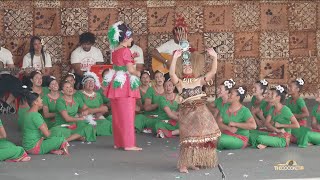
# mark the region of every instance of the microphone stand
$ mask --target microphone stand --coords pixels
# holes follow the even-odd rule
[[[222,167],[219,163],[218,166],[220,173],[221,171],[222,176],[222,180],[225,180],[226,177]]]

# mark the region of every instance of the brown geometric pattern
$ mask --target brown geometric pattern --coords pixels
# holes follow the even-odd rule
[[[276,3],[278,4],[261,4],[261,29],[264,30],[286,30],[288,27],[288,19],[287,4],[282,4]]]
[[[113,8],[109,8],[111,9],[90,9],[89,14],[89,31],[95,34],[96,35],[106,35],[108,31],[109,27],[117,21],[117,10]]]
[[[194,33],[199,32],[197,33],[202,33],[204,28],[203,23],[203,8],[200,6],[178,6],[176,9],[176,18],[179,17],[183,17],[188,26],[187,26],[189,34],[190,33]]]
[[[52,63],[54,64],[57,63],[61,63],[62,59],[60,58],[64,57],[62,55],[62,37],[60,36],[42,36],[41,38],[43,41],[44,45],[44,49],[50,54]]]
[[[259,34],[258,32],[252,33],[246,32],[242,32],[240,33],[235,33],[235,56],[236,58],[247,57],[258,57],[259,55]]]
[[[260,53],[262,58],[285,58],[289,57],[289,33],[284,31],[282,32],[262,32],[260,36]]]
[[[188,30],[188,38],[191,46],[202,52],[207,48],[215,47],[218,54],[218,65],[217,76],[218,80],[232,78],[240,82],[244,82],[249,85],[260,78],[265,78],[272,84],[285,84],[292,78],[300,76],[306,79],[306,85],[305,92],[320,88],[320,77],[319,73],[320,59],[320,2],[315,0],[263,0],[259,1],[237,0],[143,0],[139,1],[123,0],[0,0],[0,36],[4,36],[4,46],[12,52],[15,62],[21,64],[23,57],[29,50],[30,36],[37,35],[43,38],[46,51],[52,56],[54,76],[64,76],[70,69],[70,53],[78,46],[79,34],[89,31],[96,35],[96,45],[101,51],[107,64],[110,59],[110,51],[107,36],[107,31],[114,22],[121,20],[128,24],[133,30],[133,37],[136,44],[141,47],[144,53],[145,67],[151,69],[151,56],[150,52],[172,38],[172,29],[183,17]],[[209,70],[211,61],[209,56],[204,70]],[[213,93],[214,85],[207,88],[207,92]]]
[[[106,35],[102,36],[96,36],[96,42],[94,46],[100,49],[103,55],[103,57],[105,61],[105,62],[110,63],[110,50],[108,40]]]
[[[262,59],[260,63],[260,79],[265,79],[271,84],[286,84],[288,81],[288,59],[275,59],[277,60],[271,59]]]
[[[59,81],[63,78],[64,74],[62,74],[62,70],[61,66],[62,66],[61,62],[57,62],[59,63],[55,63],[52,68],[52,75]]]
[[[205,6],[204,9],[204,28],[205,32],[218,31],[229,31],[233,30],[233,17],[231,12],[233,7],[231,6]]]
[[[289,44],[290,52],[290,57],[297,56],[307,56],[316,50],[316,34],[315,32],[305,31],[296,31],[294,32],[290,32]]]
[[[234,74],[234,78],[235,82],[239,85],[244,85],[249,89],[247,89],[250,93],[251,91],[251,85],[253,85],[255,81],[256,81],[259,79],[260,69],[258,68],[260,65],[260,60],[255,58],[244,58],[242,59],[235,59],[234,62],[233,66]]]
[[[32,17],[33,11],[30,9],[20,9],[16,10],[12,9],[5,9],[4,14],[4,32],[5,36],[10,37],[24,37],[32,35],[33,27],[33,15]]]
[[[252,31],[259,30],[260,21],[260,7],[259,3],[249,3],[243,4],[245,3],[239,3],[234,6],[234,10],[233,13],[235,29],[237,31]]]
[[[68,37],[63,37],[63,57],[62,61],[63,63],[67,63],[70,64],[70,59],[72,51],[77,48],[79,40],[79,36],[66,36]]]
[[[89,3],[89,7],[92,8],[113,8],[117,7],[118,3],[117,1],[108,1],[94,0],[90,0]]]
[[[129,25],[132,29],[134,34],[139,34],[139,35],[148,33],[147,30],[148,25],[147,24],[147,12],[146,8],[119,8],[119,16],[118,20],[120,20],[124,22]]]
[[[60,22],[60,10],[51,8],[49,9],[42,8],[40,9],[35,9],[34,26],[34,31],[36,35],[56,35],[60,34],[61,25]]]
[[[222,32],[218,33],[204,33],[204,43],[205,47],[217,47],[216,52],[217,50],[218,55],[218,59],[220,60],[233,59],[234,57],[234,34],[231,32]]]
[[[287,6],[289,6],[289,25],[290,29],[295,30],[299,30],[316,29],[317,6],[316,5],[318,4],[311,2],[307,2],[305,3],[291,3]]]
[[[304,91],[309,92],[314,92],[318,91],[312,87],[316,86],[320,81],[319,80],[319,63],[317,58],[315,57],[298,57],[296,58],[290,58],[289,61],[289,73],[290,79],[299,78],[303,78],[305,82]]]
[[[171,32],[174,26],[175,14],[174,8],[165,8],[161,7],[163,8],[149,8],[148,11],[148,27],[149,33],[166,33]]]
[[[59,0],[49,0],[51,1],[45,0],[36,0],[34,5],[36,6],[34,7],[41,8],[58,8],[62,5],[61,4]]]
[[[10,50],[13,56],[14,63],[18,65],[22,65],[22,60],[25,54],[27,54],[29,51],[29,39],[21,38],[6,38],[5,41],[5,47]]]
[[[61,11],[62,11],[61,16],[61,21],[62,25],[61,30],[63,35],[68,36],[80,34],[88,31],[88,13],[86,8],[62,8]]]

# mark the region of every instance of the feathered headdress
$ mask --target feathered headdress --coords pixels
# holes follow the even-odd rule
[[[120,25],[124,23],[121,21],[118,22],[112,25],[108,31],[108,38],[109,40],[110,48],[113,49],[118,46],[119,43],[120,33],[121,32],[123,31],[118,28],[119,24]]]
[[[101,86],[99,78],[94,72],[92,72],[88,71],[84,73],[84,78],[83,76],[82,84],[84,85],[87,80],[92,79],[94,80],[96,88],[99,88],[97,89],[101,88]]]

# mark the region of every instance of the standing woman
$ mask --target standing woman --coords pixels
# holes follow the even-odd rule
[[[110,99],[113,119],[112,126],[113,126],[114,142],[114,148],[124,148],[124,150],[139,151],[143,149],[136,146],[134,123],[135,118],[136,100],[140,98],[139,88],[140,82],[139,78],[141,73],[134,68],[134,61],[130,49],[128,48],[133,40],[132,36],[132,32],[129,27],[124,24],[123,22],[119,21],[110,28],[108,32],[108,36],[111,48],[114,48],[112,54],[113,69],[105,76],[105,81],[107,85],[105,92],[106,96]]]
[[[226,105],[220,112],[220,117],[218,117],[217,121],[220,128],[223,133],[220,138],[218,144],[218,149],[239,149],[244,148],[247,146],[249,139],[249,130],[256,129],[256,124],[249,109],[242,104],[246,94],[247,90],[243,87],[240,86],[231,90],[228,101],[230,104]]]
[[[265,124],[267,128],[270,133],[268,134],[260,134],[256,139],[252,141],[252,146],[261,149],[268,147],[285,147],[289,146],[291,134],[291,129],[298,128],[300,127],[298,122],[296,118],[289,108],[281,103],[285,100],[285,98],[287,93],[286,88],[282,85],[278,85],[274,88],[270,88],[271,94],[270,101],[275,107],[269,111]]]
[[[25,95],[30,108],[26,114],[25,121],[23,124],[23,138],[22,143],[25,150],[30,154],[45,154],[49,153],[61,155],[63,154],[67,155],[69,154],[68,149],[68,144],[64,137],[58,137],[52,136],[42,116],[38,111],[43,107],[42,99],[38,94],[33,92],[30,92]]]
[[[50,92],[47,94],[43,96],[43,112],[42,114],[47,125],[49,129],[54,126],[55,120],[55,116],[57,111],[56,108],[56,104],[58,99],[61,95],[60,91],[59,90],[59,85],[55,77],[53,76],[46,76],[44,79],[44,85],[49,88]]]
[[[217,166],[216,143],[221,133],[213,116],[206,106],[206,100],[201,98],[207,96],[202,90],[202,86],[208,83],[215,75],[217,68],[217,54],[212,48],[207,50],[209,55],[213,57],[213,61],[211,69],[206,75],[201,76],[204,66],[204,56],[196,52],[190,53],[189,57],[182,56],[182,51],[178,50],[174,53],[169,73],[172,82],[176,87],[183,99],[179,107],[178,118],[180,137],[180,153],[177,167],[181,173],[188,173],[188,168],[197,170],[200,167],[205,168]]]

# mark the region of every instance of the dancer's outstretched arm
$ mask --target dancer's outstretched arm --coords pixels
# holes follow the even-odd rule
[[[213,59],[212,66],[210,70],[204,77],[204,78],[201,79],[201,84],[204,85],[211,80],[212,80],[217,71],[217,54],[214,50],[213,48],[209,48],[208,50],[207,48],[207,53],[208,51],[209,55],[213,57]]]
[[[173,83],[177,88],[180,93],[180,88],[178,88],[182,86],[179,83],[180,80],[176,74],[175,70],[176,68],[177,59],[181,56],[182,52],[182,50],[176,50],[174,54],[172,60],[169,71],[169,73],[171,80]]]

